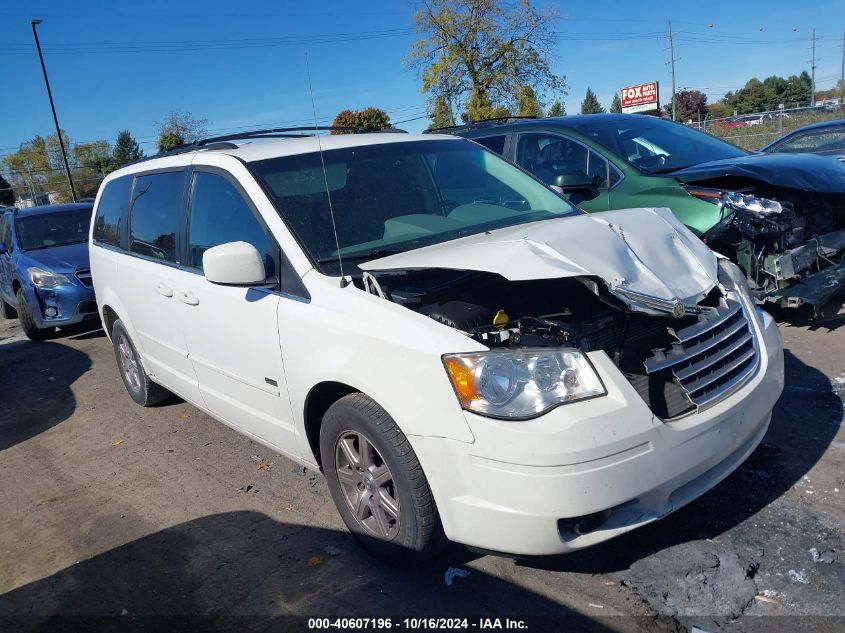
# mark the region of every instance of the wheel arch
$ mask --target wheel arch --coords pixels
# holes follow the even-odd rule
[[[336,381],[324,381],[313,386],[306,397],[303,411],[305,432],[309,447],[313,454],[316,463],[322,468],[322,464],[319,443],[320,430],[324,415],[333,404],[345,396],[361,390],[345,383]]]

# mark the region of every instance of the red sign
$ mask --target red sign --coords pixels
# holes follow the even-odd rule
[[[624,112],[653,110],[658,109],[658,81],[649,83],[626,87],[621,90],[621,105]]]

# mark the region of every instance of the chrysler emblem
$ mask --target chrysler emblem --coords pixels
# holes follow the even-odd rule
[[[672,313],[673,317],[678,318],[682,318],[685,314],[685,306],[682,301],[676,299],[673,301],[672,308]]]

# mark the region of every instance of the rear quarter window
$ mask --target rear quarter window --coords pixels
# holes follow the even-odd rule
[[[484,137],[472,139],[476,142],[501,155],[504,153],[504,150],[506,135],[498,135],[494,136]]]
[[[132,190],[130,206],[130,251],[148,258],[177,263],[178,259],[177,252],[177,237],[184,224],[183,200],[185,180],[185,171],[175,171],[136,176]]]
[[[93,233],[93,239],[95,243],[104,244],[125,249],[127,245],[127,231],[129,198],[132,182],[132,176],[125,176],[111,181],[106,185],[100,198],[95,215]]]

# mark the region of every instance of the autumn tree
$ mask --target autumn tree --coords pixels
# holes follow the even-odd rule
[[[555,101],[550,108],[548,112],[548,117],[554,117],[566,115],[565,105],[560,101]]]
[[[25,197],[35,194],[52,193],[58,202],[68,202],[72,200],[71,192],[68,184],[57,135],[53,134],[46,137],[38,135],[20,145],[18,150],[3,157],[3,165],[6,169],[13,189],[18,196]],[[73,161],[74,157],[71,149],[68,156],[78,195],[83,198],[87,195],[90,172],[78,175]],[[71,139],[63,129],[62,136],[66,149],[71,147]],[[84,179],[86,188],[79,188]]]
[[[581,114],[605,113],[605,109],[601,105],[593,91],[588,86],[585,97],[581,104]]]
[[[190,112],[183,112],[171,111],[163,121],[156,122],[158,133],[158,151],[166,151],[183,144],[193,142],[208,134],[208,119],[196,119]]]
[[[614,93],[614,96],[610,107],[609,112],[614,113],[622,113],[622,109],[621,100],[618,93]]]
[[[124,165],[141,159],[144,155],[137,141],[130,135],[129,131],[124,130],[119,132],[115,143],[112,155],[112,169],[116,169]]]
[[[696,120],[700,112],[703,117],[707,111],[707,98],[705,94],[697,90],[682,90],[675,93],[675,98],[676,118],[680,121],[687,121],[691,119]],[[671,116],[672,107],[670,102],[664,106],[664,111],[667,115]]]
[[[351,128],[347,130],[332,130],[331,134],[349,134],[358,131],[376,131],[390,128],[390,117],[384,110],[373,107],[369,107],[362,110],[343,110],[337,114],[332,123],[332,128]]]
[[[464,120],[480,120],[500,116],[503,110],[519,109],[517,102],[524,85],[542,98],[547,91],[564,89],[565,79],[554,74],[551,69],[555,39],[553,27],[554,8],[537,9],[527,0],[419,0],[414,18],[419,40],[413,44],[405,62],[411,68],[417,70],[422,80],[421,92],[444,97],[450,102],[462,104]]]
[[[87,168],[99,174],[103,175],[111,171],[112,157],[112,149],[110,143],[105,140],[92,141],[94,142],[78,143],[72,147],[71,153],[74,163],[78,166]]]

